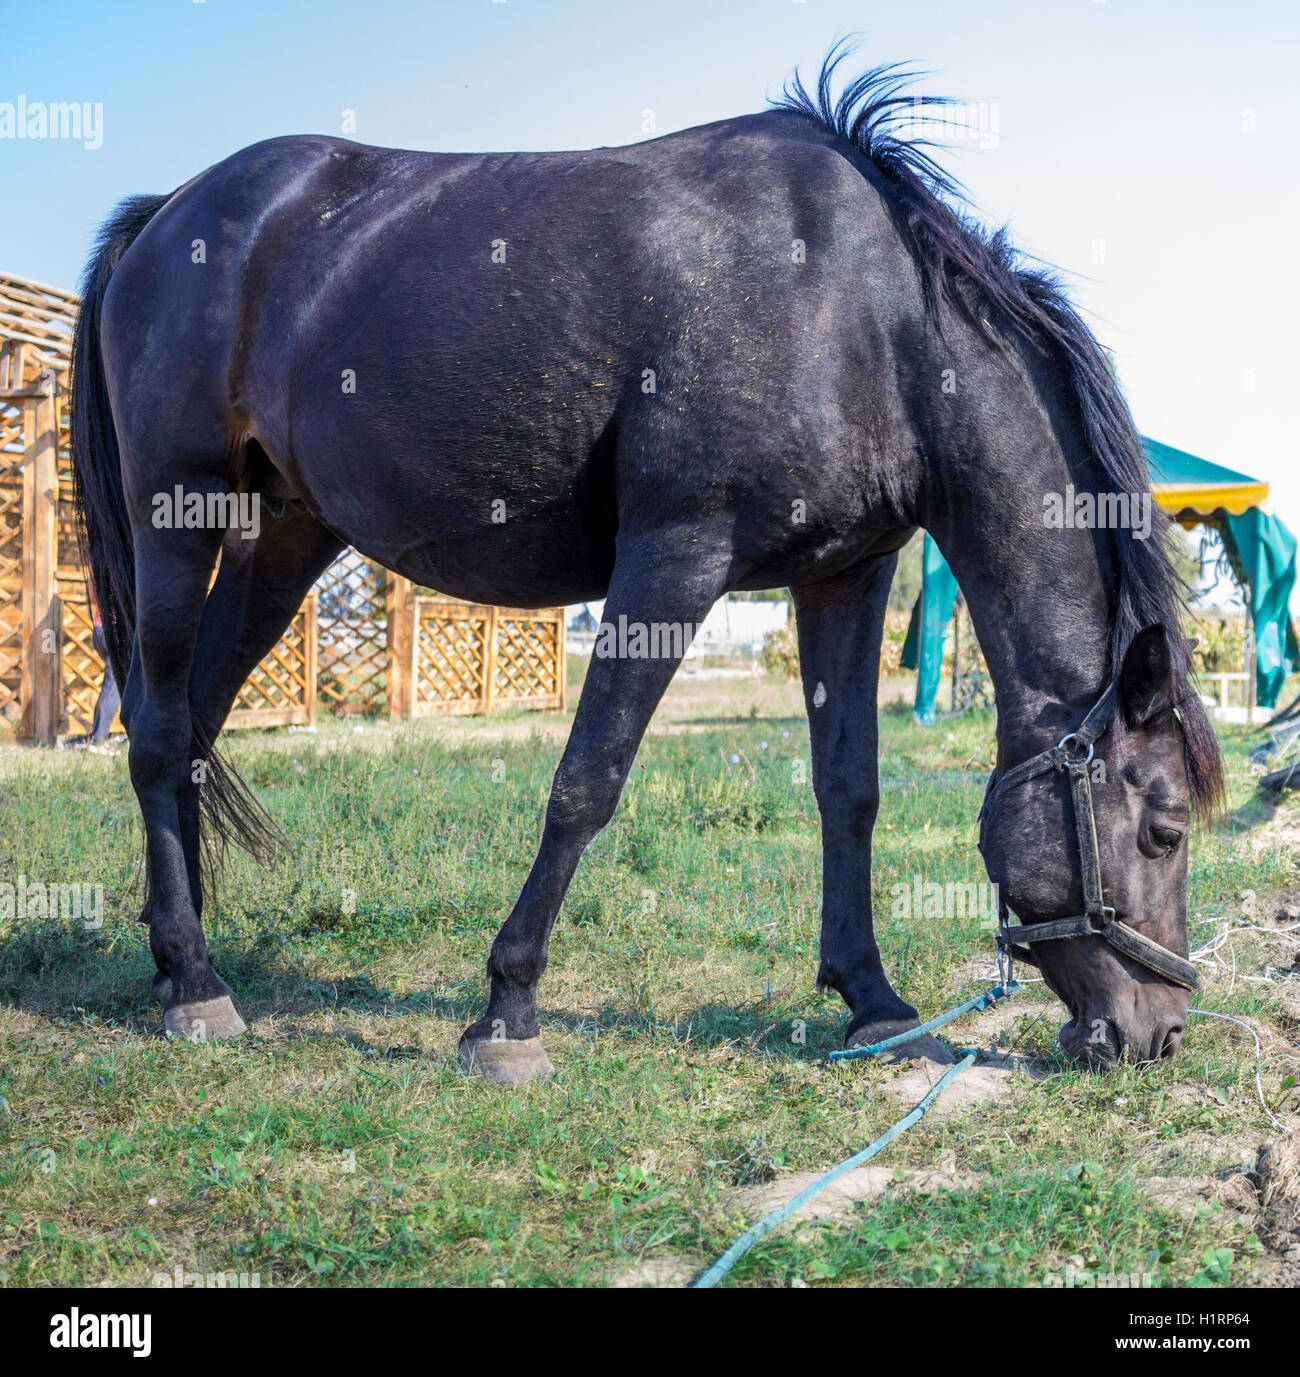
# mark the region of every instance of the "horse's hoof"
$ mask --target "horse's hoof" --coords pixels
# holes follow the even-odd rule
[[[164,1011],[164,1028],[167,1036],[191,1042],[203,1042],[237,1037],[246,1031],[246,1026],[228,996],[221,996],[213,999],[174,1005]]]
[[[953,1064],[957,1058],[931,1034],[921,1034],[915,1038],[876,1054],[875,1060],[892,1064],[924,1059],[943,1065]],[[918,1026],[914,1020],[896,1019],[868,1023],[852,1030],[846,1040],[846,1050],[883,1041]]]
[[[525,1039],[487,1039],[467,1041],[463,1038],[459,1047],[459,1058],[465,1068],[489,1081],[514,1084],[548,1079],[555,1071],[543,1049],[539,1037]]]
[[[172,984],[170,976],[164,972],[158,970],[154,976],[152,984],[152,995],[161,1004],[165,1006],[172,1001]]]

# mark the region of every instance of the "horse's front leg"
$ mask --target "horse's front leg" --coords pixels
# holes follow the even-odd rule
[[[802,678],[809,721],[813,784],[821,819],[823,864],[819,985],[835,989],[847,1003],[851,1012],[846,1047],[875,1042],[918,1025],[919,1013],[896,993],[885,974],[873,930],[872,897],[872,835],[879,806],[877,685],[884,615],[897,557],[892,554],[833,581],[792,590],[796,612]],[[901,1056],[952,1060],[935,1038],[923,1036],[900,1047]]]
[[[489,957],[490,997],[487,1013],[463,1034],[460,1045],[461,1061],[489,1079],[512,1082],[546,1077],[553,1069],[540,1045],[536,1003],[537,986],[547,963],[549,935],[584,849],[612,818],[644,732],[697,627],[723,589],[725,559],[704,562],[696,552],[679,558],[674,551],[699,551],[687,531],[626,543],[623,535],[602,623],[567,745],[553,780],[539,850],[514,908],[495,939]]]

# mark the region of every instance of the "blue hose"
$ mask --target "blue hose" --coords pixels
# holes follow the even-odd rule
[[[977,1052],[967,1049],[960,1060],[946,1072],[911,1112],[860,1152],[830,1169],[791,1200],[766,1216],[739,1237],[688,1289],[709,1289],[715,1287],[731,1270],[735,1263],[765,1235],[796,1213],[804,1205],[845,1173],[870,1160],[919,1120],[956,1077],[975,1063]],[[830,1053],[831,1062],[862,1059],[913,1040],[968,1013],[986,1009],[999,1000],[1013,995],[1020,987],[1017,981],[1009,980],[917,1027],[875,1043]]]
[[[832,1168],[787,1203],[769,1214],[739,1237],[689,1289],[709,1289],[715,1287],[730,1271],[736,1262],[766,1234],[777,1227],[842,1175],[874,1157],[920,1119],[926,1111],[956,1077],[975,1063],[976,1051],[965,1051],[961,1060],[948,1070],[911,1112],[860,1152]],[[949,1020],[946,1016],[926,1026],[936,1026]],[[964,1009],[975,1006],[977,1002],[972,1000]],[[893,1038],[880,1046],[892,1045]],[[914,1037],[917,1030],[912,1030],[908,1037]],[[852,1049],[865,1052],[869,1049]]]

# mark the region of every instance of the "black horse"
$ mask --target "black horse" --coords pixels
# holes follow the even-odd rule
[[[1160,542],[1112,528],[1046,525],[1044,497],[1068,492],[1105,496],[1148,492],[1145,462],[1128,410],[1093,337],[1049,278],[967,219],[956,190],[922,144],[899,135],[903,76],[886,67],[831,95],[838,55],[825,64],[814,96],[797,79],[777,107],[625,148],[550,154],[453,155],[379,149],[323,136],[284,137],[250,146],[170,194],[126,200],[104,227],[86,277],[75,347],[73,458],[114,671],[124,683],[131,775],[144,820],[150,889],[144,916],[173,1035],[231,1037],[245,1027],[209,959],[201,919],[204,840],[232,837],[259,851],[273,830],[238,778],[212,754],[213,742],[246,675],[280,636],[311,584],[347,543],[420,583],[470,600],[536,606],[606,597],[605,621],[647,630],[593,658],[524,889],[490,950],[487,1012],[462,1039],[462,1056],[490,1078],[524,1080],[550,1071],[536,1022],[548,936],[584,848],[609,821],[684,639],[726,590],[792,589],[823,823],[822,945],[818,981],[843,995],[850,1046],[916,1025],[917,1011],[895,994],[871,931],[871,844],[878,800],[876,688],[883,613],[898,550],[922,526],[933,534],[960,579],[997,687],[999,771],[1011,770],[1078,727],[1109,686],[1109,725],[1086,780],[1095,785],[1096,869],[1105,886],[1085,884],[1093,801],[1070,791],[1085,740],[1055,750],[1049,768],[991,798],[982,845],[1004,898],[1025,923],[1081,913],[1086,926],[1035,949],[1048,984],[1071,1009],[1065,1048],[1099,1067],[1173,1052],[1184,1026],[1188,847],[1183,838],[1221,789],[1217,741],[1187,678],[1178,586]],[[258,494],[256,540],[207,524],[155,525],[156,494]],[[1173,979],[1141,947],[1096,938],[1109,921],[1175,962]]]

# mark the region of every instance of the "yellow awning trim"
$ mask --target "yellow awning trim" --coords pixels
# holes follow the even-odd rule
[[[1200,515],[1207,516],[1221,509],[1232,515],[1241,515],[1250,509],[1261,505],[1268,498],[1269,486],[1265,481],[1237,485],[1213,485],[1155,484],[1151,489],[1160,508],[1173,515],[1190,509]]]

